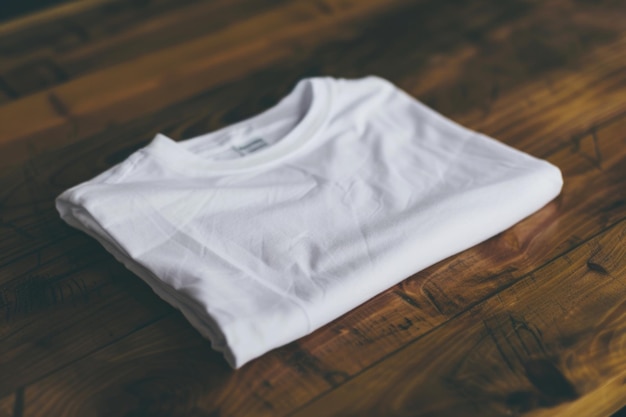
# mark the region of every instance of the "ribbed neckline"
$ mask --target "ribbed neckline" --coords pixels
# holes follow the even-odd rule
[[[317,77],[300,80],[289,94],[282,99],[274,106],[255,116],[215,131],[177,142],[160,132],[143,150],[159,158],[159,162],[174,166],[179,171],[209,174],[225,174],[256,169],[275,163],[296,152],[317,135],[327,118],[331,101],[331,90],[328,80],[323,77]],[[214,145],[219,138],[242,129],[261,130],[273,123],[288,118],[299,118],[297,124],[286,134],[275,143],[250,154],[238,158],[223,160],[213,160],[194,153],[193,149],[207,145]]]

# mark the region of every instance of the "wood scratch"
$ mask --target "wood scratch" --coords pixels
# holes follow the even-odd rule
[[[516,318],[509,314],[509,319],[516,335],[522,347],[528,356],[532,354],[532,353],[523,338],[521,332],[524,331],[528,333],[532,337],[536,344],[539,349],[545,354],[547,353],[545,348],[541,340],[540,336],[538,336],[536,332],[531,329],[526,321],[516,319]],[[534,326],[537,330],[539,329],[535,326]]]
[[[594,126],[591,130],[591,136],[593,141],[596,158],[597,165],[599,169],[602,169],[602,155],[600,151],[599,143],[597,135],[597,132],[595,127]]]
[[[395,294],[408,304],[419,309],[421,309],[421,305],[414,299],[407,294],[402,291],[397,290],[393,292]]]
[[[443,315],[444,314],[437,301],[435,297],[426,287],[422,287],[422,291],[434,307],[438,313]]]
[[[60,116],[64,118],[71,118],[71,113],[69,109],[65,103],[53,92],[49,92],[47,97],[50,104],[54,111]]]
[[[23,416],[24,406],[24,389],[25,388],[21,387],[16,390],[15,395],[13,410],[13,417],[21,417]]]
[[[597,169],[602,170],[602,163],[603,157],[600,148],[598,136],[597,131],[597,126],[594,126],[581,135],[572,136],[573,150],[597,168]],[[590,135],[593,146],[593,155],[588,154],[581,149],[581,142]]]
[[[485,320],[482,320],[483,324],[488,334],[494,342],[495,345],[499,353],[504,360],[507,365],[508,368],[512,371],[514,371],[513,365],[505,354],[495,335],[492,330],[487,324]]]
[[[524,362],[524,355],[520,354],[507,334],[504,334],[504,339],[511,350],[519,362],[522,363]]]
[[[491,113],[494,104],[498,98],[500,93],[500,89],[499,85],[496,81],[491,87],[489,98],[487,102],[483,107],[483,113],[482,117],[487,118]]]
[[[0,77],[0,90],[1,90],[10,98],[15,99],[19,97],[19,95],[6,81],[3,77]]]

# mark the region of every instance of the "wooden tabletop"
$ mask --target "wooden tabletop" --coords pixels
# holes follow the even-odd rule
[[[404,1],[400,0],[93,0],[69,2],[0,24],[0,417],[129,416],[626,416],[626,2],[619,0]],[[185,320],[91,239],[61,222],[52,201],[63,190],[102,172],[149,142],[158,131],[180,140],[239,121],[275,104],[304,76],[358,77],[370,74],[384,76],[445,116],[561,167],[565,180],[562,195],[535,214],[488,241],[418,273],[305,338],[270,352],[235,372]]]

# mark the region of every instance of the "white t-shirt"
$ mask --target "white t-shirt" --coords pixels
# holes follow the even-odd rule
[[[353,80],[322,77],[304,79],[274,107],[258,115],[214,132],[179,142],[160,134],[129,158],[91,180],[67,190],[57,198],[57,207],[64,221],[94,237],[123,264],[150,285],[159,296],[180,310],[190,322],[236,368],[272,349],[302,337],[418,271],[496,235],[545,205],[561,191],[563,177],[556,167],[450,121],[381,78],[372,76]]]

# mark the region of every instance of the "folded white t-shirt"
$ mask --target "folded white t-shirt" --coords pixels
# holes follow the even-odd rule
[[[214,132],[177,142],[160,133],[146,146],[106,172],[61,194],[55,203],[64,221],[94,237],[123,264],[150,285],[159,296],[180,310],[195,328],[236,368],[272,349],[302,337],[418,271],[501,232],[545,205],[561,191],[563,177],[556,167],[446,119],[385,80],[372,76],[360,79],[310,78],[301,80],[277,105],[258,115]]]

